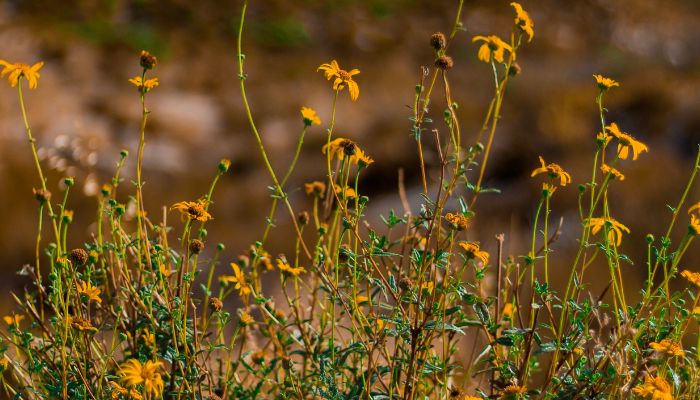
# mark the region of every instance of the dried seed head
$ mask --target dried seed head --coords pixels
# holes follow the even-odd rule
[[[33,189],[33,193],[36,199],[42,204],[46,203],[46,202],[50,201],[51,196],[51,192],[47,190],[43,189]]]
[[[78,249],[73,249],[70,253],[69,258],[72,263],[76,266],[82,266],[86,264],[89,259],[89,255],[86,250],[85,250],[81,248],[76,248]]]
[[[223,302],[217,297],[211,297],[209,301],[209,304],[213,310],[218,312],[219,311],[223,308]]]
[[[304,211],[297,213],[297,219],[299,224],[301,225],[305,225],[307,224],[309,220],[309,216],[308,212]]]
[[[452,58],[450,56],[445,55],[438,57],[435,61],[435,66],[440,69],[444,71],[449,69],[453,67],[454,63]]]
[[[351,156],[355,155],[357,147],[355,143],[349,140],[345,140],[347,141],[343,141],[341,145],[343,149],[344,154],[348,156]]]
[[[446,39],[445,35],[441,32],[436,32],[431,36],[430,40],[430,44],[433,49],[437,51],[439,51],[445,49],[446,45]]]
[[[339,250],[338,255],[338,260],[342,263],[344,263],[348,261],[349,257],[350,249],[348,245],[347,244],[343,244]]]
[[[407,291],[412,289],[414,284],[412,280],[411,279],[407,277],[402,277],[399,282],[399,286],[403,291]]]
[[[515,76],[521,73],[521,68],[517,62],[511,65],[508,72],[510,76]]]
[[[198,239],[194,239],[190,241],[189,246],[189,252],[196,255],[201,253],[205,246],[204,242]]]
[[[157,58],[149,53],[148,51],[142,50],[140,56],[140,64],[143,68],[148,70],[152,69],[156,66],[157,62]]]

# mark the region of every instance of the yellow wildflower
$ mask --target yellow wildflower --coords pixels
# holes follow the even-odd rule
[[[495,35],[491,35],[487,36],[475,36],[472,40],[472,42],[480,41],[484,42],[478,50],[478,59],[485,62],[491,62],[492,57],[496,61],[500,63],[504,62],[504,54],[505,50],[512,52],[512,47],[497,36]]]
[[[315,110],[311,108],[306,107],[302,107],[301,109],[301,113],[304,123],[306,126],[317,125],[321,124],[321,120],[317,115]]]
[[[649,400],[673,400],[672,389],[669,383],[660,377],[652,378],[648,376],[644,378],[644,383],[633,388],[632,391],[634,394]]]
[[[592,234],[597,234],[606,224],[609,228],[608,237],[609,242],[615,242],[618,247],[621,244],[623,232],[630,233],[629,228],[612,218],[591,218],[588,222],[588,227],[590,225]]]
[[[700,201],[692,206],[688,209],[688,213],[691,215],[691,219],[689,227],[691,234],[700,235],[700,217],[692,213],[695,211],[700,211]],[[700,215],[700,212],[697,214]]]
[[[320,65],[317,70],[323,71],[326,78],[328,81],[335,77],[333,84],[333,90],[340,91],[346,87],[348,88],[350,95],[352,101],[356,101],[359,96],[359,87],[352,77],[360,73],[359,69],[353,69],[349,71],[341,70],[336,60],[332,60],[331,62]]]
[[[99,303],[103,302],[99,296],[102,291],[98,288],[92,285],[92,283],[88,281],[77,281],[76,284],[77,293],[80,295],[85,295],[89,300],[93,300]]]
[[[141,337],[143,341],[146,346],[151,348],[155,347],[156,342],[155,339],[155,335],[147,330],[142,333]]]
[[[369,165],[375,161],[371,157],[367,156],[363,150],[359,148],[356,143],[349,139],[343,138],[337,138],[322,147],[322,153],[327,154],[329,148],[330,150],[330,156],[343,160],[347,157],[349,157],[349,162],[356,165],[361,163],[365,166]]]
[[[159,371],[162,365],[162,362],[147,361],[143,365],[138,359],[130,359],[120,366],[119,374],[123,383],[127,386],[134,387],[142,384],[147,395],[156,398],[160,398],[164,388],[164,383]]]
[[[129,392],[128,391],[128,390],[123,387],[116,382],[110,380],[109,384],[111,387],[111,399],[113,400],[117,400],[122,396],[127,396]]]
[[[593,75],[600,90],[603,91],[607,90],[613,87],[620,87],[619,83],[612,79],[599,75],[595,74],[597,75]]]
[[[488,264],[489,258],[489,253],[485,251],[481,250],[479,244],[475,242],[460,241],[458,244],[465,252],[467,256],[471,259],[479,259],[484,265]]]
[[[144,80],[139,76],[133,77],[128,80],[137,87],[140,92],[145,93],[159,86],[159,82],[158,78],[152,78]]]
[[[162,262],[159,266],[159,271],[162,275],[163,277],[167,278],[171,276],[173,271],[167,268],[165,264],[163,263]]]
[[[527,390],[526,386],[510,385],[503,390],[499,399],[507,400],[519,398],[521,394],[524,394]]]
[[[180,211],[183,219],[195,220],[205,222],[213,218],[208,212],[206,208],[209,203],[205,200],[201,199],[195,202],[185,201],[179,202],[175,204],[171,207],[171,211],[174,209]]]
[[[692,314],[699,315],[700,315],[700,306],[696,306],[692,311]]]
[[[38,71],[44,64],[44,62],[38,62],[31,66],[21,63],[16,63],[12,64],[0,59],[0,64],[3,68],[0,74],[0,79],[8,75],[8,81],[12,88],[18,84],[20,78],[23,77],[27,79],[30,89],[34,89],[37,88],[40,75]]]
[[[653,350],[660,353],[664,353],[671,356],[683,356],[684,352],[682,347],[679,343],[672,341],[668,339],[664,339],[659,342],[651,342],[649,345]]]
[[[306,272],[305,268],[301,267],[293,267],[282,259],[279,258],[276,260],[278,269],[284,273],[287,274],[294,276],[298,276],[302,273]]]
[[[305,183],[304,188],[307,195],[313,195],[317,197],[322,198],[325,196],[326,186],[324,182],[314,181],[315,182]]]
[[[344,187],[346,188],[342,188],[338,185],[334,186],[335,191],[339,196],[342,200],[342,198],[349,199],[353,199],[357,197],[357,195],[354,189],[348,186]]]
[[[421,285],[421,289],[426,291],[431,294],[435,286],[433,281],[423,281]]]
[[[244,311],[240,313],[240,317],[239,321],[243,326],[247,326],[252,325],[255,321],[253,317],[246,311]]]
[[[625,176],[618,170],[605,164],[601,165],[601,170],[604,175],[606,175],[610,174],[612,178],[612,179],[616,179],[621,181],[625,179]]]
[[[620,131],[620,130],[616,123],[612,123],[605,128],[616,138],[618,139],[618,150],[617,148],[618,156],[622,159],[627,159],[631,147],[632,151],[632,159],[636,160],[641,152],[648,152],[648,147],[643,143],[637,140],[627,133]]]
[[[687,270],[683,270],[680,275],[687,280],[692,283],[699,287],[700,287],[700,273]]]
[[[445,220],[455,229],[459,231],[466,230],[469,226],[469,219],[463,215],[458,213],[447,213],[445,216]]]
[[[503,308],[502,313],[503,318],[506,318],[512,320],[513,318],[514,313],[517,309],[515,305],[511,303],[506,303]]]
[[[523,32],[527,33],[528,37],[529,37],[528,42],[531,41],[534,35],[534,24],[528,13],[524,10],[520,4],[516,2],[513,2],[509,4],[514,7],[516,12],[515,25],[519,27]]]
[[[94,327],[89,320],[80,317],[66,316],[66,323],[74,329],[81,331],[91,331],[96,332],[97,328]]]
[[[357,305],[359,305],[370,302],[370,300],[368,296],[361,295],[357,295],[355,298],[355,301]]]
[[[13,327],[19,328],[20,322],[25,318],[23,315],[15,314],[11,314],[13,315],[8,315],[3,317],[4,322],[8,325],[11,326],[15,326]]]
[[[554,163],[546,164],[543,158],[540,155],[539,160],[541,164],[541,167],[537,168],[531,173],[531,177],[535,176],[542,173],[547,173],[551,179],[560,179],[560,186],[565,186],[571,182],[571,176],[559,165]]]
[[[233,270],[234,275],[222,276],[218,279],[222,282],[227,283],[233,283],[235,284],[234,288],[239,290],[240,296],[245,296],[251,294],[252,290],[250,286],[247,282],[244,274],[238,265],[238,264],[232,262],[230,264]]]

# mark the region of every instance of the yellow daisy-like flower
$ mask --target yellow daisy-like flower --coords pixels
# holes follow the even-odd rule
[[[13,326],[17,328],[19,327],[20,323],[25,317],[23,315],[15,314],[11,314],[13,315],[8,315],[3,317],[4,322],[9,326]]]
[[[509,5],[513,6],[516,12],[515,25],[519,27],[522,31],[526,33],[529,37],[528,42],[530,42],[534,35],[534,24],[528,13],[524,10],[520,4],[516,2],[513,2]]]
[[[230,263],[234,275],[222,276],[218,279],[222,282],[227,283],[231,283],[235,284],[234,288],[240,291],[239,292],[240,296],[245,296],[251,294],[252,290],[250,286],[247,281],[243,272],[240,268],[237,263]]]
[[[326,78],[328,80],[334,79],[333,86],[333,90],[340,91],[346,87],[348,88],[350,95],[352,101],[356,101],[359,96],[359,87],[352,77],[360,73],[359,69],[354,69],[347,71],[340,68],[336,60],[333,60],[329,63],[321,64],[316,71],[323,71]]]
[[[143,365],[138,359],[131,359],[122,364],[118,373],[121,377],[121,381],[127,386],[134,387],[142,385],[147,394],[156,398],[160,398],[164,388],[164,383],[160,373],[162,362],[147,361]]]
[[[488,264],[489,258],[489,253],[485,251],[481,250],[479,244],[475,242],[460,241],[458,244],[465,252],[467,256],[471,259],[479,259],[484,265]]]
[[[357,197],[357,195],[354,189],[348,186],[342,188],[339,186],[334,186],[335,191],[341,199],[353,199]]]
[[[111,388],[111,399],[113,400],[117,400],[122,396],[127,396],[129,392],[128,390],[120,385],[116,382],[110,380],[109,384]]]
[[[598,87],[601,91],[605,91],[613,87],[618,87],[620,86],[618,82],[612,79],[599,75],[598,76],[597,74],[592,76],[594,77]]]
[[[167,267],[165,264],[161,263],[159,266],[159,271],[163,277],[167,278],[171,276],[173,272],[173,271],[168,268]]]
[[[655,377],[653,378],[648,376],[644,378],[644,383],[633,388],[632,392],[636,395],[649,400],[673,400],[672,389],[670,384],[660,377]]]
[[[651,342],[649,345],[653,350],[660,353],[664,353],[671,356],[684,356],[684,352],[682,347],[679,343],[672,341],[668,339],[664,339],[660,342]]]
[[[186,219],[195,220],[205,222],[214,218],[208,212],[206,208],[209,203],[205,200],[201,199],[195,202],[185,201],[174,204],[171,208],[171,210],[179,210],[184,221]]]
[[[239,317],[239,321],[241,325],[246,326],[252,325],[255,321],[253,317],[246,311],[242,311],[244,312],[241,312]]]
[[[605,164],[601,165],[601,170],[604,175],[606,175],[610,174],[612,178],[612,179],[616,179],[621,181],[625,179],[625,176],[618,170]]]
[[[527,388],[525,386],[511,385],[505,388],[501,394],[499,398],[504,400],[517,399],[523,394],[527,392]]]
[[[278,258],[276,261],[278,269],[284,273],[287,274],[294,276],[299,276],[301,274],[306,272],[305,268],[301,267],[293,267],[289,264],[283,260]]]
[[[618,156],[622,159],[628,159],[630,148],[632,151],[632,159],[636,160],[641,152],[648,152],[648,147],[643,143],[637,140],[627,133],[621,131],[615,122],[605,128],[616,138],[618,139],[618,150],[617,148]]]
[[[571,182],[571,176],[559,165],[554,163],[546,164],[543,158],[540,155],[539,160],[541,164],[541,167],[537,168],[531,173],[531,177],[535,176],[542,173],[547,173],[551,179],[560,179],[560,186],[565,186]]]
[[[3,68],[0,74],[0,78],[4,78],[7,74],[9,83],[12,87],[16,87],[21,77],[23,77],[27,79],[30,89],[34,89],[38,87],[38,80],[40,77],[39,70],[44,64],[44,62],[38,62],[31,66],[21,63],[11,63],[0,59],[0,64]]]
[[[151,78],[144,81],[141,76],[137,76],[128,80],[135,85],[140,92],[145,93],[159,86],[159,82],[158,78]]]
[[[304,123],[306,126],[317,125],[321,124],[321,120],[316,113],[314,109],[306,107],[302,107],[301,109],[301,113]]]
[[[461,231],[466,230],[469,226],[469,219],[463,215],[458,213],[447,213],[445,216],[445,220],[456,230]]]
[[[700,202],[699,202],[689,208],[688,211],[691,217],[689,228],[690,233],[696,235],[700,235],[700,217],[692,213],[695,211],[700,211]]]
[[[512,47],[497,36],[495,35],[491,35],[487,36],[475,36],[472,40],[472,42],[480,41],[484,42],[478,50],[478,56],[479,60],[489,63],[492,58],[496,61],[500,63],[504,62],[504,58],[505,50],[512,52]]]
[[[76,284],[77,293],[80,295],[84,295],[90,300],[97,301],[95,302],[101,303],[102,301],[100,297],[101,290],[98,288],[92,285],[92,283],[88,281],[77,281]]]
[[[356,143],[349,139],[343,138],[337,138],[322,147],[322,153],[326,155],[330,147],[330,156],[343,160],[347,157],[351,164],[367,166],[373,163],[375,161],[370,157],[365,154],[365,153]]]
[[[88,331],[97,332],[97,328],[94,327],[89,320],[79,317],[67,316],[66,321],[67,325],[68,325],[74,329],[81,331]]]
[[[683,270],[680,275],[687,280],[700,288],[700,273],[694,272],[687,270]]]
[[[304,189],[307,195],[312,195],[321,198],[325,197],[326,186],[324,182],[318,181],[307,183],[304,184]]]
[[[516,307],[513,303],[506,303],[503,307],[502,314],[503,318],[511,319],[512,320],[514,313],[515,312],[517,308]]]
[[[590,226],[592,234],[596,234],[601,231],[601,230],[606,224],[609,228],[608,237],[609,242],[615,242],[618,247],[621,244],[623,232],[630,234],[629,228],[612,218],[591,218],[588,222],[588,226]]]
[[[368,296],[361,295],[357,295],[356,297],[355,295],[355,301],[357,305],[361,305],[367,303],[369,303],[370,300]]]
[[[434,286],[435,286],[433,281],[426,281],[421,283],[421,290],[427,291],[428,293],[432,293]]]

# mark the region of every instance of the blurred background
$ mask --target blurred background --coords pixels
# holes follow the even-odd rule
[[[0,58],[13,62],[44,62],[38,89],[25,93],[29,116],[55,200],[62,196],[61,179],[73,175],[78,183],[67,207],[76,211],[69,247],[78,247],[92,236],[99,187],[111,179],[121,148],[129,150],[121,193],[132,190],[140,115],[139,94],[127,80],[140,73],[138,53],[145,48],[160,58],[155,73],[162,85],[148,95],[149,119],[145,159],[145,205],[151,215],[161,215],[163,206],[204,196],[221,157],[233,160],[231,172],[222,179],[215,194],[207,246],[208,255],[218,241],[227,245],[221,269],[261,236],[270,202],[266,186],[270,182],[243,113],[235,63],[235,43],[240,1],[138,0],[1,0],[0,5]],[[565,219],[561,238],[555,245],[554,275],[566,276],[579,232],[576,207],[577,184],[589,179],[598,121],[593,74],[604,74],[622,83],[606,95],[609,119],[650,146],[637,162],[623,162],[620,168],[628,178],[612,187],[612,214],[633,230],[623,241],[623,251],[638,263],[623,266],[636,287],[644,277],[645,234],[663,235],[671,215],[665,204],[676,204],[690,172],[700,138],[700,2],[693,0],[523,0],[523,5],[535,22],[535,38],[518,52],[521,73],[509,86],[485,185],[501,189],[502,194],[483,195],[477,205],[478,216],[467,236],[493,252],[496,233],[505,232],[508,255],[525,254],[542,179],[529,179],[539,156],[560,164],[573,175],[574,184],[557,191],[552,202],[552,220]],[[315,107],[324,123],[309,130],[300,162],[288,186],[297,211],[311,207],[301,188],[304,182],[323,179],[321,150],[332,97],[330,85],[315,68],[335,58],[346,69],[359,68],[360,98],[356,103],[340,96],[336,134],[354,139],[377,161],[365,171],[361,190],[371,197],[369,216],[378,225],[378,215],[401,207],[396,190],[398,168],[405,168],[407,189],[415,212],[420,202],[420,176],[415,142],[410,136],[410,107],[422,65],[432,67],[433,53],[427,41],[434,31],[450,31],[459,1],[377,0],[251,1],[244,38],[248,91],[252,109],[275,167],[280,171],[289,164],[301,126],[300,106]],[[16,92],[3,82],[0,86],[0,204],[3,221],[0,225],[1,283],[4,290],[19,290],[30,281],[15,274],[26,263],[32,264],[38,211],[31,190],[39,185],[25,137]],[[449,71],[454,99],[458,104],[464,142],[474,141],[493,91],[490,66],[478,61],[471,36],[488,34],[509,35],[515,15],[507,0],[466,1],[462,18],[466,32],[459,33],[449,49],[456,66]],[[291,250],[288,215],[278,214],[268,250],[274,254]],[[435,144],[425,141],[429,176],[437,178]],[[440,122],[444,103],[439,90],[430,115]],[[698,270],[699,252],[691,248],[684,268]],[[688,225],[684,209],[675,238],[679,239]],[[697,184],[688,199],[692,203],[700,200]],[[604,277],[593,282],[605,285]]]

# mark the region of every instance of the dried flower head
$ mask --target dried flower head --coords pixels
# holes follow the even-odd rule
[[[209,304],[214,311],[219,311],[223,309],[223,302],[217,297],[211,297],[209,300]]]
[[[446,48],[447,42],[446,36],[441,32],[437,32],[433,34],[432,33],[430,40],[430,44],[433,49],[438,52]]]
[[[21,63],[15,63],[13,64],[0,59],[0,64],[3,68],[0,74],[0,79],[8,75],[8,81],[11,87],[16,87],[22,77],[26,78],[30,89],[34,89],[38,87],[38,80],[40,77],[39,70],[44,64],[44,62],[38,62],[31,66]]]
[[[445,71],[452,68],[454,66],[454,62],[452,58],[451,57],[446,55],[442,55],[435,60],[435,66],[439,69]]]
[[[194,255],[200,254],[203,249],[204,249],[205,245],[203,241],[198,239],[192,239],[190,242],[188,247],[191,254],[196,254]]]
[[[70,251],[69,259],[74,265],[78,266],[82,266],[87,263],[89,259],[89,255],[87,251],[81,248],[77,248]]]
[[[37,189],[33,188],[32,190],[35,197],[37,201],[41,204],[43,204],[51,200],[51,192],[47,190],[43,189]]]
[[[329,63],[321,64],[316,71],[323,71],[326,78],[328,80],[334,79],[333,86],[333,90],[340,91],[347,87],[352,101],[356,101],[359,96],[359,87],[352,77],[360,73],[359,69],[354,69],[347,71],[340,68],[336,60],[333,60]]]
[[[148,70],[152,69],[156,66],[157,62],[157,58],[145,50],[142,50],[140,54],[140,64],[144,69]]]

